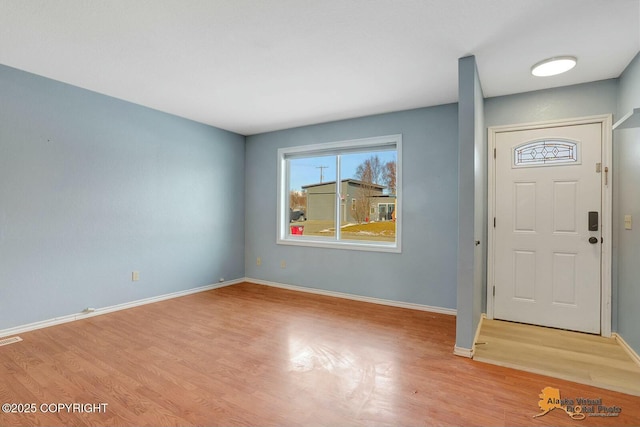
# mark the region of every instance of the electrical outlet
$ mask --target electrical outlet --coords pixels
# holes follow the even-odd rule
[[[286,268],[286,262],[287,261],[283,260],[281,262],[281,268],[284,269]]]
[[[625,215],[624,217],[624,221],[625,229],[627,230],[631,230],[632,228],[632,215]]]
[[[222,276],[219,280],[219,282],[224,282],[224,278]]]
[[[261,257],[257,257],[256,264],[258,266],[260,266],[262,262],[261,259]]]
[[[132,281],[139,281],[140,279],[140,272],[138,271],[133,271],[132,274]]]

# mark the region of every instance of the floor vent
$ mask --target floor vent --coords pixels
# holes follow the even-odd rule
[[[8,345],[11,344],[22,341],[22,340],[20,337],[16,336],[17,337],[13,337],[4,339],[0,339],[0,346]]]

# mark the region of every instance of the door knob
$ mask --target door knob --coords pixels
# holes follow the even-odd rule
[[[596,244],[598,241],[599,240],[595,237],[590,237],[589,239],[589,243],[594,244]]]

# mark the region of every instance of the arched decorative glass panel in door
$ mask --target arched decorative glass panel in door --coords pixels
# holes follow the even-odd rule
[[[513,167],[543,166],[551,166],[561,164],[580,164],[579,153],[579,143],[567,140],[539,140],[525,143],[514,148],[513,155]]]

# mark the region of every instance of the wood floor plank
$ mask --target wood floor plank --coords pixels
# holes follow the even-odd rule
[[[623,407],[620,417],[585,419],[584,425],[640,425],[640,401],[638,397],[474,361],[454,356],[455,320],[453,316],[364,303],[244,283],[21,334],[23,341],[0,348],[0,403],[107,402],[107,413],[44,413],[28,414],[0,413],[0,425],[185,425],[264,426],[327,425],[361,426],[368,425],[576,425],[576,421],[557,410],[534,420],[533,415],[539,413],[539,395],[544,387],[558,387],[564,396],[599,397],[606,403]],[[531,346],[546,339],[532,334],[525,343]],[[574,344],[579,353],[591,344]],[[563,352],[558,342],[551,351]],[[511,339],[524,339],[516,332]]]
[[[521,369],[532,372],[556,377],[640,396],[640,368],[614,339],[594,335],[496,320],[483,320],[476,348],[475,360]]]

